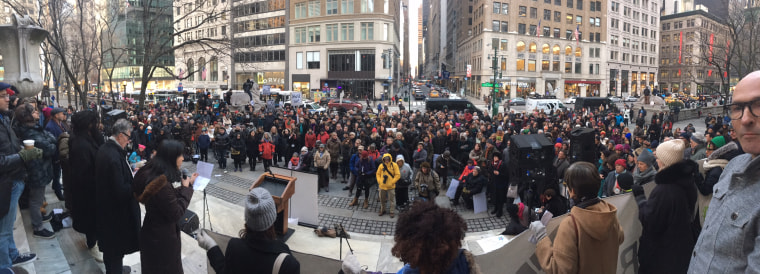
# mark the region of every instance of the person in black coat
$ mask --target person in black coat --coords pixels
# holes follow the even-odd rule
[[[133,191],[139,202],[144,204],[146,212],[139,238],[141,267],[143,273],[183,273],[181,254],[181,232],[177,223],[185,213],[193,194],[192,184],[199,174],[195,173],[190,176],[182,176],[180,170],[183,159],[183,144],[175,140],[168,140],[159,145],[156,156],[144,167],[139,170],[135,176],[133,184]],[[176,188],[172,185],[176,182],[180,182],[180,186]]]
[[[508,204],[506,208],[510,220],[505,230],[500,234],[505,235],[510,235],[514,236],[519,234],[528,229],[525,225],[523,225],[520,219],[519,206],[514,204]]]
[[[300,273],[300,264],[292,254],[288,246],[283,242],[276,239],[274,224],[277,216],[275,203],[271,195],[265,188],[254,188],[249,193],[246,200],[244,231],[240,238],[234,238],[230,240],[224,253],[214,240],[204,232],[199,235],[198,240],[199,246],[207,250],[207,254],[211,267],[218,273],[222,274],[233,273],[268,273],[295,274]],[[279,268],[278,272],[272,271]],[[277,266],[278,257],[280,262]]]
[[[69,176],[64,177],[64,185],[71,188],[67,191],[71,198],[71,207],[70,211],[73,222],[73,228],[78,232],[85,234],[86,238],[87,247],[91,249],[97,244],[96,229],[96,156],[99,148],[103,142],[98,131],[98,113],[91,111],[81,111],[74,114],[71,119],[73,132],[69,140],[69,162],[74,163],[78,171],[69,173]]]
[[[223,127],[219,127],[218,132],[215,133],[214,148],[214,153],[216,158],[218,162],[218,167],[226,173],[227,159],[227,153],[230,147],[230,136],[226,133],[226,129]]]
[[[255,129],[252,129],[247,135],[245,139],[246,149],[246,153],[249,163],[250,171],[255,171],[258,154],[258,149],[260,142],[261,138],[258,138]]]
[[[234,162],[234,170],[242,172],[242,167],[245,162],[247,155],[246,151],[247,147],[245,142],[244,133],[239,131],[235,131],[232,133],[231,148],[231,156]]]
[[[502,217],[504,204],[506,200],[506,192],[509,185],[509,175],[508,164],[502,161],[500,153],[494,153],[493,157],[493,161],[490,166],[492,171],[490,185],[492,188],[492,197],[495,207],[491,214],[496,214],[497,217]]]
[[[96,156],[96,204],[96,234],[99,248],[103,253],[104,261],[107,274],[128,272],[128,267],[122,267],[123,256],[139,250],[140,210],[138,203],[133,194],[132,188],[133,174],[126,160],[126,153],[124,149],[130,140],[131,125],[126,119],[119,119],[112,127],[113,135],[100,147]]]
[[[645,197],[643,187],[636,185],[632,187],[639,209],[639,219],[642,225],[642,234],[639,240],[640,248],[638,252],[640,268],[640,273],[686,273],[698,235],[693,226],[695,219],[695,208],[697,197],[697,189],[695,185],[696,176],[700,176],[698,164],[691,160],[683,160],[684,143],[677,139],[659,144],[656,153],[658,164],[661,168],[655,176],[656,185],[648,197]]]
[[[483,191],[483,189],[486,185],[487,181],[486,177],[481,173],[481,169],[479,166],[475,166],[472,172],[464,178],[463,182],[464,186],[462,197],[464,198],[466,205],[468,209],[473,209],[473,196]]]

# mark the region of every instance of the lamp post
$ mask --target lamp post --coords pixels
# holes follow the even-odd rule
[[[492,89],[493,93],[491,102],[492,108],[492,117],[496,116],[498,112],[498,106],[496,102],[497,92],[497,84],[496,80],[498,76],[499,71],[498,62],[498,44],[496,43],[492,43],[492,48],[493,46],[494,52],[492,62],[492,67],[494,74],[492,84]]]

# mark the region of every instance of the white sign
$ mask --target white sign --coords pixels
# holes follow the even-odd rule
[[[303,105],[302,96],[303,95],[299,92],[293,92],[291,95],[292,105],[295,106],[299,106]]]
[[[271,95],[270,86],[268,85],[264,85],[262,89],[262,94],[266,96],[267,96]]]
[[[208,162],[199,161],[196,168],[196,172],[200,175],[196,179],[193,186],[194,190],[203,191],[206,187],[210,181],[210,179],[213,169],[213,164],[207,163]]]
[[[446,193],[446,196],[452,199],[454,199],[457,188],[459,185],[459,181],[455,179],[452,179],[450,183],[450,185]]]
[[[473,195],[473,205],[474,213],[476,214],[487,211],[487,203],[486,192],[486,188],[484,187],[482,191],[480,193]]]
[[[267,103],[266,107],[268,112],[274,112],[275,108],[275,104],[274,100],[268,100]]]
[[[471,65],[467,65],[466,72],[467,77],[466,75],[467,78],[472,77],[471,74],[471,70],[472,66]]]

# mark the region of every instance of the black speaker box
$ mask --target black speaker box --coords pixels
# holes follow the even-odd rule
[[[599,156],[598,148],[595,144],[594,140],[595,136],[595,129],[583,127],[581,128],[576,128],[571,131],[570,140],[570,149],[568,157],[570,162],[583,161],[594,163],[596,163]]]
[[[554,150],[552,142],[544,134],[532,134],[528,135],[511,135],[510,160],[516,163],[518,168],[532,168],[541,167],[547,165],[551,166],[554,156]]]

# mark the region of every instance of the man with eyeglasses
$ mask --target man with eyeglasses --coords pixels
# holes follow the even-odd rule
[[[732,121],[739,143],[745,154],[736,157],[726,165],[722,175],[712,191],[713,197],[710,203],[702,230],[693,252],[688,273],[755,273],[760,272],[760,233],[760,207],[755,206],[760,197],[760,156],[760,120],[760,71],[755,71],[746,76],[736,85],[728,115]]]

